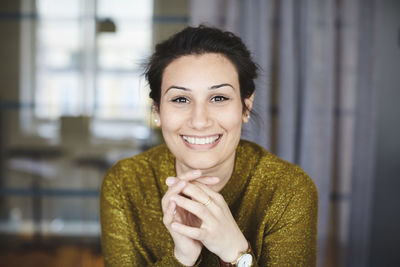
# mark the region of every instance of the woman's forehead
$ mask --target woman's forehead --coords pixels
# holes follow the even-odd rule
[[[178,58],[173,61],[165,68],[162,79],[162,86],[163,90],[171,86],[180,86],[189,87],[196,86],[209,87],[225,83],[232,84],[233,88],[239,86],[238,75],[235,67],[231,62],[231,61],[221,54],[207,53],[208,54],[192,55],[186,55]]]

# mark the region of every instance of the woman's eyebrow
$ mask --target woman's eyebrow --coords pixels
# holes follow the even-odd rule
[[[218,89],[218,88],[227,86],[232,88],[233,90],[234,88],[231,84],[225,83],[222,84],[210,86],[212,87],[208,88],[212,90],[213,89]]]
[[[174,89],[186,91],[192,91],[191,89],[184,87],[172,85],[173,86],[167,87],[169,88],[165,91],[164,96],[170,89]],[[222,84],[214,85],[210,87],[209,86],[209,90],[217,89],[223,87],[227,86],[232,88],[233,90],[234,88],[231,84],[225,83]]]
[[[184,87],[182,87],[173,85],[171,86],[165,91],[164,95],[171,89],[176,89],[186,91],[190,91],[192,90]]]

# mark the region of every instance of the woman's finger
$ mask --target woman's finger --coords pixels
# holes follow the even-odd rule
[[[172,186],[181,180],[177,179],[179,178],[173,177],[167,177],[166,181],[165,181],[167,185],[168,186]]]
[[[205,177],[201,177],[192,179],[190,177],[190,181],[192,181],[194,180],[207,185],[214,185],[219,183],[220,181],[221,180],[217,177],[209,176],[203,176]],[[167,177],[166,181],[167,186],[172,186],[182,180],[176,177]]]
[[[195,184],[191,183],[188,183],[184,188],[182,191],[182,193],[191,198],[191,199],[203,204],[207,203],[209,201],[210,197],[210,196],[203,191],[197,184],[199,184],[200,183]]]
[[[192,183],[197,186],[213,199],[215,201],[219,204],[223,204],[220,202],[224,202],[225,204],[225,201],[220,193],[216,192],[207,186],[201,183],[195,181],[195,182]]]
[[[219,183],[220,181],[221,180],[217,177],[209,176],[204,176],[206,177],[201,177],[196,179],[195,181],[206,185],[214,185]]]
[[[171,201],[168,206],[165,213],[164,212],[163,221],[164,224],[168,229],[170,225],[173,222],[175,209],[176,209],[176,204],[172,201]]]
[[[166,212],[167,207],[170,201],[170,197],[177,194],[181,193],[183,189],[187,184],[187,182],[185,181],[179,181],[178,183],[173,186],[169,187],[167,191],[163,197],[161,202],[162,206],[163,212]]]
[[[201,172],[200,170],[192,170],[194,171],[189,171],[182,174],[177,177],[178,178],[185,181],[191,181],[195,179],[200,178],[202,173]]]
[[[175,195],[171,197],[171,200],[176,202],[176,205],[191,213],[195,215],[203,221],[205,221],[209,222],[213,220],[212,216],[210,212],[205,205],[198,202],[182,196],[180,195]]]
[[[167,177],[165,181],[165,182],[169,187],[174,185],[178,183],[178,182],[182,180],[185,181],[191,181],[193,180],[201,177],[201,171],[199,170],[195,170],[193,171],[189,171],[177,177]]]
[[[177,222],[173,222],[171,225],[171,227],[174,231],[187,237],[191,238],[195,240],[202,241],[203,235],[204,237],[204,229],[195,227],[191,227]]]
[[[221,216],[222,208],[227,205],[225,201],[221,195],[215,192],[206,185],[198,182],[193,183],[188,183],[182,191],[185,195],[198,202],[206,206],[213,216],[217,217]]]

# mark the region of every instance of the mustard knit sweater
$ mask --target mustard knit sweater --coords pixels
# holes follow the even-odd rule
[[[229,206],[233,216],[244,235],[251,244],[254,255],[253,266],[315,266],[316,258],[316,246],[318,199],[316,187],[311,179],[297,166],[282,160],[253,143],[241,140],[236,150],[234,171],[230,180],[220,192]],[[175,158],[164,144],[130,158],[121,160],[108,171],[103,181],[101,195],[101,233],[103,254],[106,266],[120,267],[125,266],[184,266],[173,257],[174,245],[169,233],[163,224],[163,214],[160,201],[167,190],[165,179],[170,176],[176,176],[175,167]],[[217,257],[204,247],[195,266],[219,266]]]

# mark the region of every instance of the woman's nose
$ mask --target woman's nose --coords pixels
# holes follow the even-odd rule
[[[195,129],[199,130],[210,127],[212,124],[212,119],[206,106],[202,105],[195,105],[193,108],[190,121],[191,127]]]

